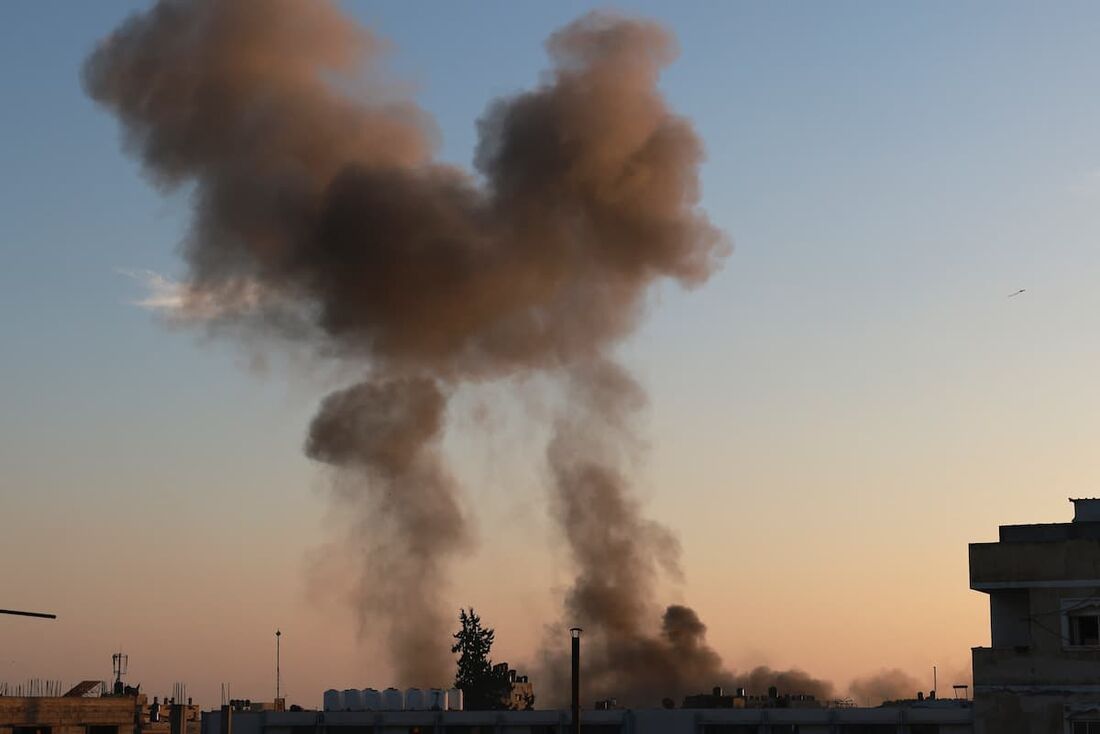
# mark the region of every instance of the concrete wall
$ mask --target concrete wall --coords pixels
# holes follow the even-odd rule
[[[1031,645],[1030,602],[1030,592],[1026,589],[1004,589],[990,593],[991,645],[995,648],[1026,646]]]
[[[144,703],[132,697],[79,698],[73,697],[0,697],[0,726],[48,726],[52,727],[73,726],[77,727],[94,726],[126,726],[132,728],[134,723],[136,707]]]
[[[992,692],[975,700],[975,734],[1070,734],[1067,719],[1067,707],[1079,706],[1083,707],[1100,706],[1100,693],[1074,694],[1053,694],[1035,693],[1024,696],[1009,692]]]
[[[1020,582],[1079,580],[1100,580],[1100,542],[1079,539],[1061,542],[977,543],[969,545],[971,587],[985,591],[982,586]]]

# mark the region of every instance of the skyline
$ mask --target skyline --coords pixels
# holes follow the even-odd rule
[[[661,20],[679,37],[681,51],[661,85],[674,107],[693,120],[704,143],[703,208],[734,240],[735,251],[711,283],[690,294],[667,288],[622,353],[650,393],[644,436],[652,451],[636,473],[650,514],[674,529],[684,548],[685,584],[662,589],[669,603],[688,600],[709,624],[709,640],[733,668],[794,666],[840,683],[883,667],[965,669],[969,647],[988,639],[983,598],[965,588],[965,542],[991,537],[999,523],[1061,517],[1065,495],[1084,496],[1097,468],[1088,439],[1095,429],[1095,289],[1096,105],[1083,93],[1094,76],[1087,39],[1098,13],[1084,5],[1063,16],[1029,16],[1023,6],[963,10],[947,28],[948,6],[887,11],[851,4],[868,37],[831,16],[832,42],[794,26],[795,50],[776,31],[815,11],[735,6],[731,100],[703,94],[714,75],[716,23],[699,7]],[[49,11],[20,8],[28,25],[6,42],[4,79],[27,104],[7,122],[5,160],[21,176],[5,176],[4,306],[3,336],[12,347],[1,431],[4,515],[21,519],[0,541],[5,558],[42,548],[4,575],[22,595],[3,604],[59,612],[57,635],[0,620],[0,634],[15,655],[6,667],[92,665],[120,643],[162,683],[186,679],[198,695],[222,676],[245,689],[267,679],[261,659],[276,626],[310,646],[284,645],[284,666],[320,690],[370,669],[348,646],[355,629],[333,605],[308,605],[309,554],[326,540],[324,478],[299,452],[315,399],[347,377],[341,371],[274,357],[258,380],[253,355],[164,325],[128,303],[144,294],[117,269],[147,269],[178,277],[175,249],[188,209],[181,194],[161,200],[119,148],[113,121],[91,109],[76,83],[80,60],[124,15],[107,4],[74,11],[60,43],[41,42]],[[491,508],[479,523],[480,550],[458,572],[471,603],[499,630],[497,657],[522,666],[557,605],[545,585],[564,587],[570,570],[544,520],[538,398],[517,406],[486,385],[468,392],[454,411],[446,447],[469,499]],[[353,9],[392,41],[396,67],[423,87],[419,98],[439,123],[444,158],[467,164],[474,120],[492,96],[532,85],[545,65],[540,43],[580,10],[516,9],[502,44],[469,43],[457,64],[426,51],[444,31],[387,5]],[[903,40],[898,49],[942,51],[941,66],[916,68],[875,54]],[[514,586],[514,598],[495,595],[501,567]],[[0,677],[68,677],[49,669]],[[28,67],[43,75],[41,89],[29,90]],[[499,532],[514,554],[493,554]],[[199,619],[227,618],[226,627],[204,628]],[[954,118],[924,102],[954,103]],[[35,66],[47,49],[64,58]],[[753,82],[753,62],[771,73]],[[970,38],[979,21],[991,37]],[[824,68],[808,63],[824,47]]]

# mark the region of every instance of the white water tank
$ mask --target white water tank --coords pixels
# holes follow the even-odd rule
[[[323,697],[323,711],[339,711],[343,710],[343,700],[341,691],[334,689],[329,689],[324,692]]]
[[[401,691],[391,687],[386,689],[382,693],[382,711],[399,711],[403,709],[403,697]]]
[[[463,710],[463,691],[458,688],[452,688],[447,690],[447,710],[454,711],[459,711]]]
[[[368,711],[378,711],[382,710],[382,696],[380,692],[373,688],[365,688],[362,692],[362,697],[364,709]]]
[[[437,711],[442,711],[447,709],[447,691],[437,688],[432,688],[427,693],[426,709]]]
[[[425,709],[425,700],[423,692],[418,688],[408,688],[405,692],[405,710],[418,711]]]
[[[362,695],[360,689],[345,689],[343,692],[343,702],[344,710],[349,711],[363,711],[363,706]]]

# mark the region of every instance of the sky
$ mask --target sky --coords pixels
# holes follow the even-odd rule
[[[954,683],[968,677],[970,647],[989,644],[987,600],[967,587],[967,543],[995,540],[997,524],[1069,520],[1067,497],[1097,494],[1100,348],[1100,96],[1100,8],[1093,3],[931,2],[921,4],[750,2],[671,4],[652,2],[615,7],[662,21],[679,39],[680,55],[661,80],[672,107],[691,119],[704,143],[703,208],[735,243],[724,269],[698,290],[662,287],[621,355],[650,393],[641,431],[648,448],[634,475],[649,513],[679,534],[685,579],[664,584],[665,601],[690,603],[709,626],[708,638],[732,668],[796,666],[839,684],[883,668],[900,668],[930,685],[933,664]],[[130,679],[154,695],[182,680],[200,704],[216,704],[223,681],[240,697],[269,700],[274,691],[274,631],[281,628],[283,687],[292,702],[318,706],[323,688],[388,686],[386,665],[374,644],[358,641],[355,622],[317,564],[331,535],[326,476],[300,449],[317,400],[347,377],[332,365],[214,340],[141,309],[143,270],[182,277],[178,248],[188,220],[187,191],[159,192],[121,148],[116,122],[82,93],[78,69],[98,40],[143,3],[49,1],[7,3],[0,36],[0,471],[0,607],[54,611],[57,622],[0,617],[0,680],[108,678],[114,650],[130,654]],[[540,407],[492,384],[472,391],[451,417],[446,448],[477,517],[479,551],[456,566],[450,596],[455,607],[473,605],[498,633],[494,656],[522,666],[531,660],[570,580],[569,562],[547,518]],[[590,4],[361,2],[344,9],[391,42],[387,65],[437,121],[441,159],[468,167],[476,142],[476,121],[492,99],[534,86],[547,65],[542,42]]]

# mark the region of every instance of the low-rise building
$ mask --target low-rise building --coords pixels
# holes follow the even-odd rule
[[[921,705],[863,708],[625,709],[583,710],[581,716],[584,734],[970,734],[973,730],[973,709],[962,700],[954,705]],[[419,711],[267,712],[233,711],[226,707],[221,711],[203,712],[203,734],[569,734],[570,713],[565,710],[504,711]]]
[[[508,697],[506,703],[511,710],[523,710],[533,708],[535,703],[535,698],[533,685],[527,675],[519,675],[517,670],[510,668],[507,662],[503,662],[493,666],[494,673],[508,680],[509,688]]]

